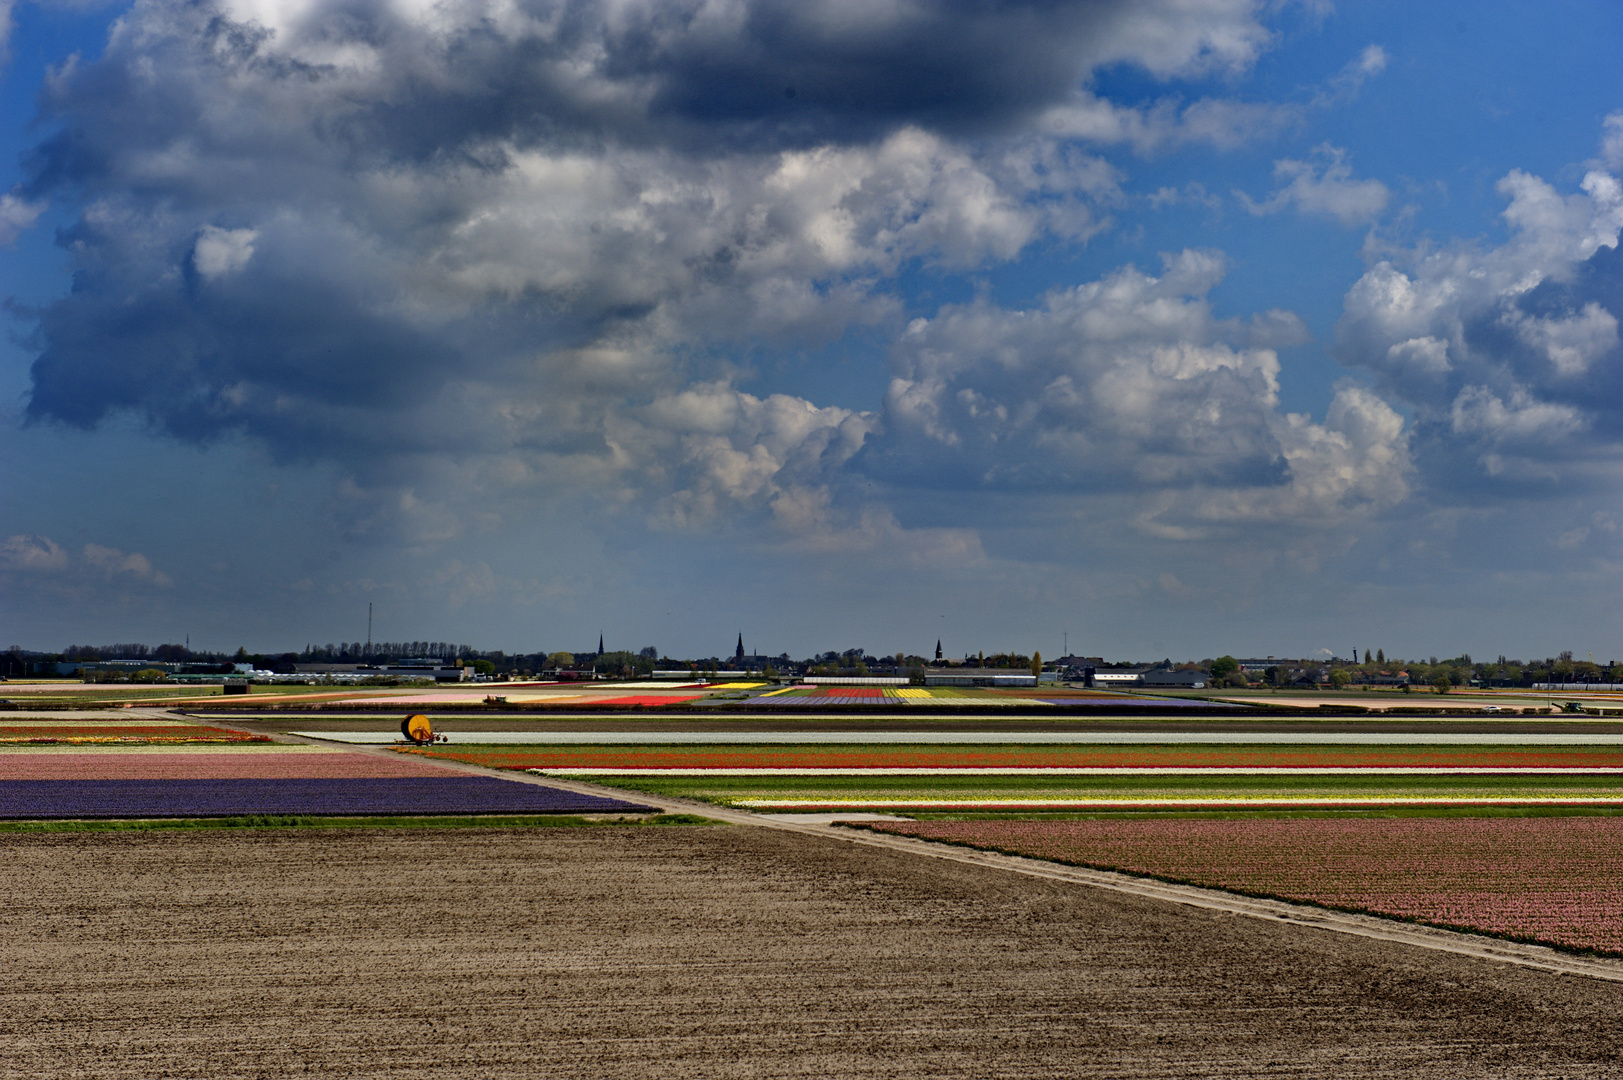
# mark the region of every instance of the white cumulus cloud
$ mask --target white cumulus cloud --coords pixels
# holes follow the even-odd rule
[[[1623,225],[1623,188],[1611,174],[1591,169],[1572,193],[1562,193],[1543,179],[1515,169],[1499,183],[1511,236],[1496,248],[1467,245],[1420,249],[1379,261],[1348,291],[1337,331],[1337,354],[1344,364],[1375,373],[1385,391],[1414,409],[1424,440],[1419,460],[1437,471],[1438,491],[1467,482],[1459,462],[1474,462],[1479,478],[1562,477],[1583,484],[1623,477],[1623,406],[1618,405],[1623,369],[1615,304],[1623,268],[1617,240]],[[1517,443],[1515,469],[1501,444]]]
[[[209,279],[222,277],[240,270],[247,265],[254,253],[254,243],[259,234],[253,229],[222,229],[212,225],[204,227],[198,237],[193,248],[193,263],[198,273]]]
[[[45,205],[41,203],[29,203],[11,192],[0,196],[0,247],[5,247],[15,242],[22,232],[32,225],[44,211]]]
[[[1236,193],[1250,212],[1259,215],[1274,213],[1287,208],[1294,208],[1303,213],[1331,216],[1344,225],[1355,225],[1374,220],[1384,209],[1391,195],[1385,185],[1374,179],[1354,180],[1345,150],[1325,144],[1316,149],[1310,160],[1280,159],[1274,166],[1275,179],[1287,182],[1268,199],[1257,203],[1241,192]]]

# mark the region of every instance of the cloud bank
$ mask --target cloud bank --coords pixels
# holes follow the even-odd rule
[[[1400,252],[1373,265],[1349,291],[1337,330],[1339,358],[1348,366],[1374,374],[1381,389],[1413,410],[1421,454],[1437,490],[1514,490],[1528,495],[1612,491],[1623,477],[1623,363],[1616,312],[1623,311],[1623,254],[1617,247],[1623,223],[1623,185],[1610,173],[1594,170],[1584,176],[1577,191],[1566,195],[1538,177],[1514,170],[1498,184],[1510,238],[1498,247],[1465,246]]]
[[[0,199],[0,245],[58,206],[73,289],[38,312],[27,418],[87,430],[131,416],[186,446],[244,439],[281,463],[333,473],[326,514],[346,543],[398,543],[419,554],[535,519],[580,512],[661,537],[719,537],[809,557],[987,569],[1020,545],[987,538],[1026,528],[1054,547],[1107,538],[1144,564],[1194,540],[1310,570],[1401,514],[1423,517],[1500,490],[1608,490],[1623,459],[1618,318],[1623,306],[1619,119],[1607,118],[1598,159],[1574,192],[1516,170],[1503,178],[1504,242],[1386,250],[1347,292],[1333,350],[1349,373],[1316,417],[1281,406],[1286,356],[1313,336],[1290,310],[1217,313],[1229,257],[1198,246],[1074,274],[1038,300],[999,302],[984,276],[1040,253],[1079,252],[1111,235],[1136,197],[1123,157],[1230,151],[1298,128],[1312,111],[1348,101],[1390,64],[1385,48],[1372,44],[1300,101],[1246,101],[1234,89],[1280,39],[1251,0],[943,5],[818,2],[480,2],[237,0],[176,5],[142,0],[118,20],[100,57],[63,63],[42,89],[40,131],[23,183]],[[1260,229],[1311,216],[1368,229],[1388,215],[1393,190],[1339,144],[1268,151],[1243,220]],[[879,343],[889,387],[868,404],[750,385],[761,356],[837,356],[858,338]],[[119,550],[21,537],[6,549],[14,572],[82,572],[158,581]],[[1219,213],[1222,202],[1194,183],[1150,197]],[[1103,85],[1125,69],[1155,92],[1114,100]],[[1140,575],[1187,595],[1198,566]],[[476,564],[457,596],[497,592],[489,566]],[[927,301],[919,280],[967,286]]]

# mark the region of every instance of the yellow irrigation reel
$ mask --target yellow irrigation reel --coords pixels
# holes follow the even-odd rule
[[[401,731],[407,740],[415,744],[423,745],[439,742],[449,741],[445,735],[436,735],[433,731],[429,718],[423,715],[418,714],[407,717],[401,724]]]

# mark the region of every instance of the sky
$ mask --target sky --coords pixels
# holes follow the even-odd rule
[[[1613,3],[1159,0],[923,4],[906,0],[210,0],[122,3],[0,1],[0,647],[189,640],[195,649],[277,651],[367,637],[438,641],[517,652],[655,647],[671,657],[784,652],[1071,652],[1125,659],[1336,655],[1623,656],[1623,78],[1623,7]]]

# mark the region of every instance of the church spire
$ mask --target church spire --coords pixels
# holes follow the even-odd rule
[[[741,632],[739,632],[738,641],[735,653],[735,660],[742,661],[745,655],[744,645]]]
[[[604,638],[600,633],[600,639],[597,654],[599,657],[603,656],[605,651],[604,646]]]
[[[938,661],[942,660],[943,656],[942,649],[942,645],[939,638],[935,650],[935,659]]]

